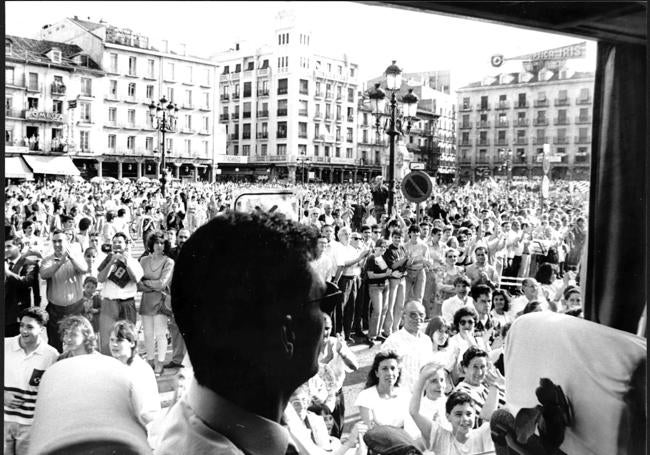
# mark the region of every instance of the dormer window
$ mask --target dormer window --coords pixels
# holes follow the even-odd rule
[[[52,51],[51,58],[54,63],[61,63],[62,54],[60,50],[53,49]]]

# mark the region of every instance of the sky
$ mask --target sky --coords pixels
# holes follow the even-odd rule
[[[38,39],[41,27],[75,15],[84,20],[98,21],[102,19],[110,24],[148,36],[155,43],[167,38],[171,43],[186,43],[188,54],[207,57],[234,46],[235,42],[245,40],[257,46],[273,43],[274,18],[279,11],[292,10],[312,32],[312,45],[327,55],[337,56],[346,53],[350,61],[359,63],[359,81],[380,76],[393,59],[406,72],[448,70],[452,71],[452,90],[501,72],[521,71],[520,61],[507,61],[498,69],[490,65],[491,55],[500,54],[507,58],[581,42],[587,41],[587,58],[570,60],[569,65],[579,71],[595,71],[596,43],[578,37],[546,33],[470,19],[348,2],[219,2],[131,1],[61,1],[30,2],[9,1],[5,3],[6,34]]]

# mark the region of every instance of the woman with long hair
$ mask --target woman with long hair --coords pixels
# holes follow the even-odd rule
[[[66,317],[59,322],[59,335],[63,344],[62,353],[57,360],[61,360],[80,355],[92,354],[96,352],[97,342],[97,338],[89,320],[82,316],[74,315]]]
[[[391,351],[377,353],[368,375],[365,389],[359,393],[355,405],[359,407],[360,414],[363,422],[371,428],[377,425],[388,425],[403,428],[408,415],[408,406],[411,394],[405,389],[399,387],[401,376],[401,358],[396,352]]]
[[[508,323],[512,322],[512,319],[508,312],[510,308],[511,297],[507,290],[501,289],[496,289],[492,295],[492,309],[490,313],[496,327],[503,327]]]
[[[167,346],[167,324],[170,305],[168,301],[170,297],[169,285],[173,274],[174,261],[164,254],[165,244],[163,232],[156,232],[149,235],[147,242],[148,255],[142,257],[140,261],[144,274],[142,279],[138,284],[138,288],[143,292],[139,312],[142,318],[146,356],[156,375],[162,375]]]
[[[142,423],[146,425],[155,419],[161,411],[160,400],[156,378],[151,368],[137,353],[137,334],[134,326],[130,321],[122,320],[115,323],[110,333],[109,342],[110,353],[113,357],[129,367],[132,376],[135,396],[134,401],[137,405],[136,413]]]

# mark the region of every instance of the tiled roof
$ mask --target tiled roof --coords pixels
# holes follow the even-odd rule
[[[589,78],[594,78],[594,72],[575,72],[571,77],[560,79],[558,71],[554,71],[552,76],[547,80],[543,80],[539,79],[539,73],[532,73],[532,78],[527,81],[520,80],[521,73],[506,73],[493,77],[495,80],[489,84],[485,84],[480,81],[471,83],[465,86],[460,88],[461,89],[484,87],[504,86],[521,84],[544,83],[549,83],[561,80],[571,80]],[[500,83],[500,77],[505,75],[512,77],[511,81],[507,83]]]
[[[33,63],[38,63],[51,64],[52,60],[45,55],[48,51],[55,47],[61,50],[62,54],[61,65],[75,68],[86,67],[73,62],[72,58],[77,55],[84,53],[82,48],[74,44],[70,44],[45,40],[38,40],[10,35],[7,35],[4,40],[12,42],[11,50],[12,49],[10,57],[24,59]],[[101,70],[100,66],[88,57],[90,63],[87,68]]]
[[[81,20],[77,18],[68,18],[69,20],[74,22],[81,26],[87,30],[92,31],[103,26],[103,24],[98,23],[94,22]]]

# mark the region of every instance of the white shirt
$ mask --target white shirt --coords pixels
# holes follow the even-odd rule
[[[433,347],[431,339],[423,333],[419,332],[415,335],[413,335],[403,328],[390,335],[381,347],[381,351],[384,352],[392,350],[402,357],[401,386],[405,388],[409,391],[413,391],[413,387],[419,376],[420,370],[423,366],[433,360]]]
[[[463,307],[467,307],[475,309],[474,305],[474,301],[472,297],[468,295],[463,302],[457,295],[455,295],[443,301],[441,310],[442,312],[442,316],[447,323],[453,323],[454,319],[454,315],[459,309]]]

